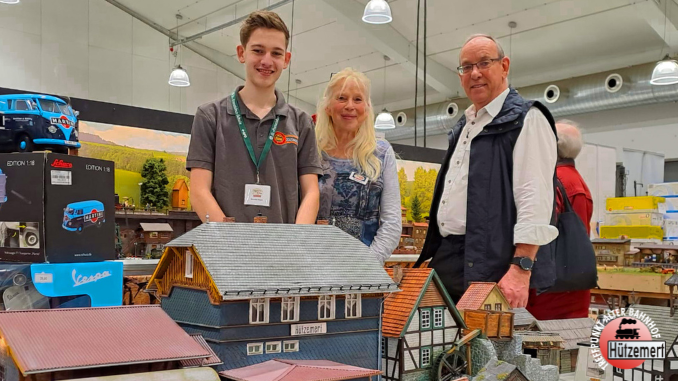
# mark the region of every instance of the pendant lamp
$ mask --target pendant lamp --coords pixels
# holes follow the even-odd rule
[[[181,66],[182,65],[177,65],[170,75],[168,82],[171,86],[182,87],[186,87],[190,86],[190,80],[188,74]]]
[[[390,7],[386,1],[387,0],[370,0],[366,6],[364,12],[362,19],[365,22],[371,24],[384,24],[392,22],[392,16]]]
[[[668,54],[664,59],[658,62],[654,68],[650,82],[653,85],[669,85],[678,84],[678,62],[669,58]]]
[[[378,114],[375,120],[375,129],[382,130],[395,129],[396,127],[394,119],[391,113],[384,108],[380,114]],[[385,95],[386,73],[386,62],[390,60],[390,57],[384,55],[384,65],[383,70],[384,76],[382,98],[385,104]]]
[[[17,4],[21,1],[19,0],[0,0],[0,3],[9,4]]]

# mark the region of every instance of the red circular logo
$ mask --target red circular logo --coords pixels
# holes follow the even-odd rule
[[[98,210],[94,209],[92,209],[91,214],[91,221],[94,223],[96,223],[98,219]]]
[[[70,120],[65,116],[62,115],[59,119],[64,121],[65,122],[61,123],[61,126],[67,129],[71,128],[70,124]]]
[[[273,142],[278,145],[281,145],[286,143],[286,136],[281,132],[279,131],[275,133],[273,138]]]
[[[625,360],[614,359],[610,360],[609,349],[608,343],[612,342],[621,344],[636,341],[649,341],[653,339],[650,331],[646,325],[638,319],[625,317],[619,317],[609,322],[602,331],[600,338],[600,349],[603,356],[608,363],[612,366],[623,369],[631,369],[640,366],[645,360],[641,359]]]

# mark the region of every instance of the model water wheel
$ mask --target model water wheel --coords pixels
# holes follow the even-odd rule
[[[451,381],[461,377],[466,374],[468,362],[465,355],[460,350],[454,350],[456,351],[442,353],[438,358],[433,369],[437,370],[437,380],[442,381]]]

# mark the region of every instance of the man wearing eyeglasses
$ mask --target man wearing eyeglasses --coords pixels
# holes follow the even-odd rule
[[[550,113],[542,103],[526,100],[507,85],[510,61],[497,41],[488,35],[474,35],[467,40],[460,51],[458,72],[461,83],[472,104],[449,134],[449,147],[437,180],[431,207],[429,229],[418,265],[431,258],[429,267],[433,267],[442,279],[449,293],[456,302],[472,282],[496,282],[513,307],[526,307],[530,289],[543,290],[553,285],[555,278],[554,247],[552,242],[559,234],[554,222],[554,175],[557,158],[555,123]]]

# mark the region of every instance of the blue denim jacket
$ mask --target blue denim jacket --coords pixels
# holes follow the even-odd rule
[[[380,225],[380,210],[382,191],[384,186],[383,173],[373,182],[365,177],[363,182],[360,178],[361,172],[349,159],[336,159],[323,152],[321,165],[324,175],[319,179],[320,197],[320,204],[318,219],[328,221],[369,246],[372,242]],[[383,165],[385,155],[389,147],[388,143],[380,140],[377,144],[376,155]]]

